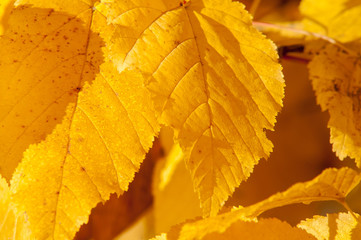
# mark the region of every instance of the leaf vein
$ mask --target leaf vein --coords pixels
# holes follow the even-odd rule
[[[105,141],[104,137],[103,136],[100,132],[99,130],[94,123],[90,118],[86,112],[79,106],[78,107],[78,108],[89,121],[94,128],[96,132],[101,139],[103,141],[101,141],[106,149],[109,157],[110,159],[115,172],[117,179],[118,186],[120,191],[121,191],[121,188],[118,177],[118,172],[115,166],[114,160],[111,154],[111,152]]]
[[[110,84],[105,77],[102,72],[100,72],[100,76],[102,76],[103,80],[104,80],[111,90],[111,91],[114,95],[118,101],[120,105],[124,111],[127,115],[127,117],[129,120],[129,121],[131,124],[134,131],[137,136],[139,144],[142,149],[144,153],[144,155],[147,151],[144,148],[141,142],[140,136],[139,135],[136,129],[137,129],[134,125],[134,124],[131,118],[130,117],[128,112],[120,98],[118,96],[113,88]],[[133,164],[134,166],[134,163]]]
[[[205,104],[208,104],[208,102],[204,102],[202,103],[201,103],[194,108],[183,121],[180,125],[180,128],[183,128],[185,124],[192,114],[200,107]],[[209,127],[211,126],[207,126],[207,130]]]
[[[229,114],[223,106],[216,101],[212,99],[214,103],[218,105],[226,114],[225,115],[230,121],[232,125],[233,125],[236,130],[236,132],[240,137],[240,138],[244,144],[247,148],[249,153],[252,157],[255,161],[256,160],[255,155],[254,157],[253,153],[248,145],[244,139],[242,134],[241,134],[239,130],[232,119]],[[222,133],[224,136],[224,133],[219,129]],[[257,136],[258,142],[259,140]],[[246,116],[245,119],[247,119]],[[253,129],[252,126],[251,128]]]
[[[86,175],[90,181],[94,186],[96,189],[100,199],[103,201],[106,199],[103,199],[99,190],[97,186],[90,176],[89,175],[86,168],[82,165],[78,159],[71,153],[68,154],[75,159],[82,168],[83,166],[84,171]]]
[[[198,66],[196,65],[201,63],[198,61],[199,62],[195,62],[184,74],[177,82],[172,89],[168,95],[166,100],[162,109],[162,111],[167,107],[167,103],[168,104],[171,97],[175,90],[179,85],[180,83],[195,66]]]

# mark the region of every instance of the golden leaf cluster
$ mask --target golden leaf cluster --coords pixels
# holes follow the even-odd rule
[[[292,1],[278,1],[186,0],[51,0],[4,0],[0,5],[0,239],[91,239],[79,228],[95,214],[92,209],[101,209],[100,203],[110,204],[123,197],[121,216],[130,216],[123,222],[125,227],[138,218],[140,222],[118,239],[252,239],[359,239],[359,213],[351,208],[346,199],[361,181],[359,170],[361,163],[361,102],[360,27],[361,1],[337,0],[332,6],[325,1],[303,0],[299,7]],[[277,156],[277,139],[265,135],[267,130],[274,131],[277,115],[283,107],[285,83],[280,58],[308,62],[309,75],[319,106],[329,112],[330,143],[340,161],[348,157],[355,159],[357,167],[339,165],[335,168],[323,168],[310,181],[300,180],[286,190],[279,189],[263,201],[257,200],[245,207],[236,205],[243,183],[249,178],[260,160],[269,158],[275,144],[275,156]],[[288,205],[335,200],[348,211],[323,216],[316,214],[296,225],[275,217],[263,218],[264,212]],[[104,230],[97,239],[111,239],[115,235]],[[249,195],[262,188],[252,188]],[[152,205],[145,214],[146,204]]]

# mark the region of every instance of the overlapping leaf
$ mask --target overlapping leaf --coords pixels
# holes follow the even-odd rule
[[[319,240],[356,240],[361,238],[361,230],[360,223],[353,217],[360,217],[357,215],[353,215],[349,212],[347,213],[343,213],[329,214],[326,216],[315,216],[311,219],[309,219],[302,221],[296,226],[302,229],[315,236]]]
[[[17,213],[11,200],[11,196],[9,187],[5,179],[0,175],[0,239],[5,240],[5,239],[20,240],[25,239],[23,240],[34,239],[29,228],[29,222],[26,213]]]
[[[195,189],[199,192],[204,215],[215,215],[228,197],[243,180],[247,179],[260,158],[268,156],[272,149],[272,145],[265,135],[264,129],[273,129],[275,117],[282,105],[283,89],[283,78],[274,45],[251,26],[251,17],[244,9],[243,5],[229,0],[192,0],[183,2],[178,0],[164,1],[158,0],[154,1],[138,0],[124,2],[120,1],[107,0],[108,15],[117,27],[111,47],[113,60],[117,65],[119,70],[142,72],[147,87],[152,93],[155,106],[161,122],[174,128],[176,137],[185,153],[187,166],[191,172]]]
[[[279,239],[306,240],[316,239],[312,235],[307,233],[307,232],[292,226],[285,222],[283,222],[277,219],[261,219],[257,221],[243,220],[239,220],[231,225],[225,232],[219,233],[212,233],[201,238],[194,238],[193,236],[189,236],[184,238],[180,238],[176,235],[171,233],[167,234],[162,234],[152,239],[154,240],[165,240],[188,239],[217,240],[220,239],[227,240],[240,239],[259,240],[264,239],[275,240]]]
[[[142,162],[141,167],[130,184],[127,191],[121,197],[113,193],[105,203],[100,203],[94,208],[92,210],[87,224],[81,226],[74,239],[74,240],[89,239],[112,239],[116,240],[116,236],[125,232],[134,227],[146,214],[150,216],[146,219],[151,219],[152,224],[154,220],[153,214],[149,214],[149,208],[152,204],[153,200],[151,189],[152,179],[152,174],[154,169],[154,165],[162,152],[158,141],[153,144],[152,149],[148,152],[144,161]],[[153,228],[149,228],[149,230],[154,232]],[[124,238],[127,239],[138,239],[136,238]],[[154,233],[149,236],[150,237],[154,236]]]
[[[325,169],[321,174],[311,181],[303,183],[298,183],[292,186],[287,190],[283,192],[275,194],[267,199],[244,209],[239,210],[240,212],[244,212],[247,217],[255,217],[264,212],[273,208],[296,203],[309,203],[313,201],[321,201],[334,200],[343,202],[345,198],[352,189],[357,186],[361,180],[361,175],[355,171],[349,168],[333,169]]]
[[[245,220],[256,217],[265,211],[282,206],[297,203],[308,203],[314,201],[336,200],[342,202],[347,195],[361,180],[361,175],[352,169],[346,168],[339,169],[327,169],[314,179],[308,182],[295,184],[287,190],[283,192],[274,195],[265,200],[250,206],[244,208],[240,207],[229,212],[205,219],[186,223],[178,227],[173,228],[169,233],[177,237],[169,239],[202,239],[209,234],[218,233],[222,233],[228,230],[231,225],[241,219]]]
[[[175,144],[166,159],[158,162],[154,173],[153,186],[154,202],[153,206],[154,216],[155,233],[164,232],[169,230],[171,226],[181,223],[188,219],[194,219],[194,218],[202,215],[198,198],[196,194],[193,190],[192,180],[184,162],[184,156],[178,144]]]
[[[56,12],[52,9],[46,9],[23,7],[16,9],[9,20],[10,28],[1,38],[0,83],[0,160],[0,173],[9,180],[15,168],[21,159],[24,151],[30,144],[37,143],[44,139],[61,120],[65,113],[65,109],[68,104],[76,101],[78,93],[84,84],[93,80],[95,75],[99,70],[99,65],[103,60],[103,54],[100,48],[103,44],[101,38],[90,30],[82,21],[89,22],[90,18],[88,7],[84,4],[78,9],[80,14],[78,18],[63,12]],[[86,62],[86,58],[92,58],[91,62]],[[88,35],[91,45],[88,44]]]
[[[361,38],[361,32],[359,31],[361,24],[360,14],[361,12],[361,0],[338,0],[332,1],[332,4],[326,0],[317,1],[307,0],[302,0],[300,6],[300,10],[304,17],[303,22],[305,29],[314,32],[321,33],[342,42],[350,42]]]
[[[0,35],[2,35],[4,31],[4,29],[7,25],[8,18],[9,16],[15,0],[2,0],[0,3]]]
[[[109,198],[110,192],[120,194],[127,189],[158,131],[158,127],[152,108],[150,97],[139,78],[133,74],[119,74],[108,58],[108,53],[103,46],[112,27],[106,24],[106,19],[97,9],[93,1],[30,1],[17,1],[31,5],[21,6],[14,10],[9,21],[9,29],[1,39],[1,104],[2,110],[1,137],[1,156],[7,156],[1,165],[8,177],[21,158],[22,152],[28,145],[32,144],[24,154],[24,158],[14,174],[11,184],[12,195],[19,211],[25,211],[29,217],[31,230],[38,239],[71,239],[80,226],[87,221],[90,211],[96,204]]]
[[[303,14],[305,16],[304,23],[306,30],[323,33],[332,40],[335,44],[329,44],[320,50],[309,65],[310,72],[310,76],[317,98],[317,100],[323,110],[328,110],[330,114],[330,119],[328,125],[331,132],[331,143],[333,143],[333,149],[341,160],[348,156],[354,158],[359,168],[361,164],[361,127],[359,121],[361,112],[360,108],[361,90],[360,58],[359,57],[361,42],[361,33],[359,30],[361,26],[360,13],[361,15],[361,0],[355,0],[351,1],[341,0],[334,1],[330,5],[328,1],[315,1],[303,0],[300,7]],[[343,44],[337,42],[337,41],[345,43]]]
[[[320,54],[313,59],[309,65],[310,77],[312,81],[314,90],[315,90],[318,102],[323,110],[328,110],[330,114],[330,119],[328,123],[331,133],[331,143],[333,143],[333,149],[341,160],[348,156],[354,158],[359,168],[361,163],[361,126],[359,120],[361,116],[361,107],[360,103],[361,97],[361,62],[359,58],[349,54],[336,46],[328,45],[325,49],[321,50]]]
[[[202,239],[207,240],[219,240],[217,239],[231,240],[239,238],[239,239],[260,240],[266,239],[273,240],[281,239],[294,240],[312,240],[316,239],[313,236],[302,230],[292,226],[285,222],[283,222],[277,219],[261,219],[256,222],[248,221],[250,222],[243,221],[239,221],[233,224],[223,233],[212,233]]]

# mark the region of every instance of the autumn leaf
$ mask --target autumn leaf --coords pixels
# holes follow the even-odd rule
[[[312,180],[308,182],[295,184],[285,191],[274,195],[265,200],[243,209],[242,208],[238,211],[244,212],[247,217],[255,217],[266,211],[277,207],[297,203],[309,203],[313,201],[320,201],[335,200],[344,203],[345,198],[351,190],[357,186],[361,180],[361,175],[354,170],[349,168],[344,168],[338,169],[330,168],[323,171],[322,173]]]
[[[244,9],[242,4],[230,1],[191,0],[184,3],[177,0],[167,1],[151,1],[140,0],[128,2],[106,0],[107,15],[117,27],[111,43],[112,59],[117,65],[119,71],[141,72],[145,83],[152,94],[155,107],[161,123],[175,128],[175,136],[185,154],[185,161],[191,173],[194,186],[200,197],[204,215],[214,216],[241,181],[247,179],[260,158],[267,158],[272,149],[272,144],[266,137],[264,129],[273,129],[277,112],[281,109],[284,84],[275,46],[252,26],[250,16]]]
[[[305,29],[309,31],[322,33],[330,39],[330,44],[325,45],[316,51],[316,55],[309,65],[310,78],[317,96],[317,100],[323,111],[328,111],[330,115],[328,126],[331,132],[330,141],[333,145],[333,150],[341,160],[348,156],[355,159],[357,166],[361,167],[361,150],[360,146],[361,140],[361,127],[358,120],[360,116],[360,61],[359,57],[361,32],[358,30],[361,26],[361,21],[359,17],[361,13],[361,0],[352,1],[340,0],[334,1],[331,6],[328,1],[315,1],[303,0],[300,6],[301,11],[305,17],[303,21]]]
[[[193,190],[192,180],[184,162],[184,155],[181,150],[179,145],[175,144],[166,158],[158,162],[154,173],[153,184],[154,203],[153,204],[155,233],[165,232],[169,230],[171,226],[181,223],[188,219],[194,219],[194,218],[202,215],[202,214],[198,197]]]
[[[13,8],[13,4],[15,0],[2,0],[0,3],[0,35],[2,35],[4,31],[4,30],[7,26],[8,19],[12,8]]]
[[[333,145],[333,149],[341,160],[348,156],[355,159],[357,166],[360,167],[361,163],[361,126],[359,120],[361,116],[360,101],[360,97],[361,63],[359,57],[354,56],[336,46],[328,45],[312,60],[309,66],[310,77],[312,81],[313,87],[316,93],[318,103],[321,105],[322,110],[327,110],[330,114],[330,119],[328,123],[331,133],[331,142]]]
[[[361,232],[360,223],[356,220],[354,215],[349,212],[347,213],[343,213],[327,214],[327,216],[315,216],[311,219],[308,219],[300,222],[296,227],[303,229],[309,233],[313,235],[319,240],[332,240],[330,239],[339,240],[355,240],[361,238]],[[359,215],[356,216],[358,219]]]
[[[93,79],[98,71],[99,65],[103,60],[103,54],[100,48],[104,44],[99,36],[87,29],[82,20],[89,22],[91,15],[87,11],[79,18],[64,13],[56,12],[52,9],[47,9],[20,7],[13,12],[9,20],[10,28],[0,40],[1,47],[0,74],[1,79],[9,79],[0,83],[0,133],[2,137],[0,141],[0,173],[9,180],[15,168],[20,161],[24,151],[30,144],[37,143],[45,139],[45,136],[51,132],[56,124],[60,123],[68,104],[76,101],[78,94],[84,83]],[[88,35],[92,41],[89,49],[87,43]],[[87,6],[83,5],[79,11],[87,10]],[[92,58],[92,62],[86,62],[85,58]]]
[[[329,130],[326,128],[328,117],[327,113],[321,112],[315,98],[310,81],[308,79],[308,69],[304,62],[293,60],[281,60],[286,83],[284,105],[281,112],[277,118],[277,124],[274,131],[267,135],[274,145],[274,151],[268,160],[260,163],[255,169],[255,171],[248,180],[239,187],[225,204],[225,207],[241,206],[248,206],[265,199],[277,192],[282,192],[293,184],[309,180],[313,178],[319,174],[323,167],[333,163],[337,163],[337,158],[332,151],[332,147],[329,143]],[[288,222],[293,225],[303,219],[312,215],[320,209],[329,204],[328,202],[316,202],[311,205],[296,204],[274,209],[261,215],[264,217],[277,217]]]
[[[305,29],[311,32],[317,32],[342,42],[348,42],[360,39],[361,37],[361,32],[359,31],[361,24],[360,14],[361,14],[361,0],[338,0],[332,1],[332,4],[326,0],[315,1],[309,0],[302,0],[300,6],[300,10],[303,16],[304,16],[303,23]]]
[[[153,0],[52,0],[17,0],[14,7],[12,0],[3,0],[0,6],[0,239],[73,239],[80,226],[87,222],[92,208],[128,190],[161,125],[174,130],[175,144],[170,133],[163,149],[167,156],[158,162],[153,180],[154,206],[118,239],[130,239],[152,235],[156,231],[166,231],[175,223],[169,232],[159,235],[155,239],[324,239],[357,239],[361,237],[357,214],[352,212],[344,199],[361,180],[361,174],[349,168],[328,169],[310,181],[293,185],[288,189],[250,206],[219,210],[240,183],[248,178],[261,158],[267,158],[274,147],[266,137],[266,130],[273,130],[277,114],[282,106],[284,83],[275,45],[254,28],[251,17],[241,3],[230,0]],[[285,44],[305,44],[308,37],[324,39],[310,65],[310,74],[321,108],[330,112],[331,141],[339,158],[354,157],[361,166],[360,123],[360,38],[360,0],[337,0],[332,9],[321,1],[317,3],[303,0],[303,8],[305,30],[296,29],[301,34],[289,35]],[[291,204],[330,200],[340,202],[349,212],[314,217],[299,224],[298,229],[276,219],[258,218],[264,211]],[[138,214],[135,209],[141,198],[138,194],[135,201],[126,202],[133,205],[125,208],[134,216]],[[295,26],[288,25],[275,28],[279,33]],[[145,193],[150,201],[150,182],[148,177]],[[113,234],[106,234],[103,228],[99,235],[110,238]],[[204,218],[188,219],[201,215],[202,209]],[[252,9],[256,9],[258,1],[254,1]]]
[[[137,76],[129,73],[119,74],[109,59],[109,55],[105,48],[107,36],[112,29],[102,14],[92,2],[76,1],[53,1],[47,2],[35,0],[17,3],[33,4],[15,8],[9,20],[9,29],[1,39],[1,79],[11,79],[7,81],[1,81],[1,147],[2,170],[9,176],[21,158],[23,151],[29,146],[11,181],[11,189],[14,201],[20,212],[26,212],[29,217],[31,230],[38,239],[71,239],[82,224],[87,222],[90,211],[98,202],[103,202],[108,199],[111,193],[120,194],[127,189],[159,129],[152,108],[150,96]]]
[[[302,26],[300,22],[290,22],[275,24],[260,22],[254,22],[253,25],[260,31],[265,34],[278,46],[285,46],[290,45],[290,46],[304,43],[307,37],[306,35],[305,37],[305,31],[302,31]],[[280,49],[277,50],[280,51]]]
[[[213,233],[208,235],[203,238],[205,240],[216,240],[220,239],[229,240],[240,238],[238,239],[261,240],[266,239],[273,240],[281,239],[298,240],[310,240],[315,238],[313,236],[305,232],[275,218],[271,219],[261,219],[256,222],[250,221],[239,221],[231,225],[225,232],[221,233]]]
[[[241,219],[245,220],[249,219],[253,219],[260,215],[261,213],[274,208],[296,203],[309,203],[313,201],[320,201],[335,200],[344,203],[344,200],[347,195],[361,180],[361,175],[355,171],[349,168],[343,168],[339,169],[327,169],[318,176],[309,182],[299,183],[295,184],[285,191],[274,195],[265,200],[244,208],[242,207],[236,208],[229,212],[224,213],[217,216],[186,223],[180,226],[174,228],[169,232],[178,237],[173,239],[202,239],[209,234],[226,232],[233,224]]]
[[[165,233],[160,234],[162,235],[158,235],[151,239],[152,240],[167,240],[167,234]]]
[[[11,199],[11,195],[9,187],[5,179],[0,175],[0,239],[6,239],[19,240],[23,239],[25,240],[30,239],[34,239],[29,228],[29,222],[26,213],[17,213],[17,212],[13,204]]]
[[[154,240],[170,240],[193,239],[212,240],[225,239],[223,240],[242,239],[258,240],[265,239],[275,239],[273,240],[282,239],[290,239],[294,240],[315,239],[312,235],[307,233],[307,232],[292,226],[287,223],[274,218],[275,219],[271,219],[249,220],[239,220],[231,225],[227,230],[221,233],[212,233],[205,236],[201,238],[195,238],[192,236],[187,236],[186,232],[180,238],[175,232],[171,232],[168,234],[162,234],[152,239]]]
[[[149,210],[152,206],[153,199],[151,187],[154,167],[161,153],[161,148],[159,141],[155,141],[152,147],[148,153],[139,170],[135,175],[134,179],[129,185],[127,192],[118,197],[114,194],[111,195],[109,200],[104,203],[99,203],[91,212],[88,223],[81,226],[74,239],[74,240],[95,239],[109,240],[116,239],[115,237],[125,231],[137,224],[136,222],[149,212]],[[151,221],[154,222],[154,218],[151,214]],[[148,237],[156,235],[154,233]]]

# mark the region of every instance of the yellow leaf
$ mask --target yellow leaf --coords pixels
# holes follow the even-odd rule
[[[178,236],[177,229],[175,228],[169,233],[167,235],[163,234],[153,239],[166,240],[184,240],[194,239],[211,240],[220,240],[218,239],[227,240],[239,239],[256,240],[261,240],[265,239],[270,240],[286,239],[298,240],[315,239],[312,235],[300,229],[291,226],[287,223],[274,218],[275,219],[261,219],[257,221],[251,221],[239,220],[227,228],[224,232],[220,233],[212,233],[200,238],[189,235],[185,232],[181,236]]]
[[[321,201],[332,200],[343,201],[347,195],[361,180],[361,175],[349,168],[343,168],[339,169],[327,169],[314,179],[308,182],[295,184],[285,191],[274,195],[265,200],[250,206],[244,208],[240,207],[226,213],[217,216],[188,223],[186,223],[178,228],[179,239],[201,239],[208,234],[215,233],[221,233],[225,231],[234,223],[241,219],[251,218],[256,217],[263,212],[277,207],[297,203],[309,203],[313,201]]]
[[[192,175],[194,186],[199,194],[204,215],[215,215],[240,182],[248,178],[254,167],[262,157],[267,158],[272,149],[272,144],[266,137],[264,129],[273,129],[276,115],[282,104],[284,82],[274,45],[252,26],[250,16],[244,9],[242,4],[228,0],[189,0],[184,4],[178,0],[165,1],[157,0],[153,1],[139,0],[128,2],[107,0],[108,15],[117,28],[113,36],[112,58],[120,70],[142,72],[145,83],[152,94],[156,110],[162,123],[171,126],[175,129],[175,136],[186,156],[186,164]]]
[[[282,60],[283,71],[285,76],[286,86],[286,97],[284,100],[284,106],[277,120],[275,131],[268,134],[267,135],[274,145],[274,151],[267,162],[262,162],[256,167],[255,171],[247,181],[240,186],[226,203],[226,207],[231,207],[240,205],[247,206],[258,202],[267,198],[277,192],[281,192],[297,182],[310,180],[320,173],[320,166],[327,166],[332,162],[337,161],[337,157],[333,155],[329,140],[329,133],[326,128],[328,115],[319,111],[310,82],[306,80],[308,76],[307,64],[297,61],[292,61]],[[330,203],[318,202],[309,206],[305,205],[297,204],[275,209],[269,212],[266,212],[263,216],[277,217],[288,222],[292,225],[296,224],[302,219],[311,216],[323,206]]]
[[[322,173],[312,180],[307,182],[295,184],[285,191],[274,195],[265,200],[243,209],[238,210],[243,213],[248,217],[255,217],[264,212],[273,208],[296,203],[303,203],[307,204],[313,201],[321,201],[334,200],[342,202],[348,194],[361,180],[361,175],[352,169],[348,168],[337,169],[331,168],[323,171]]]
[[[153,198],[151,188],[154,166],[161,154],[161,149],[158,141],[156,141],[146,156],[145,160],[142,162],[140,170],[135,175],[134,179],[129,185],[127,192],[120,196],[113,194],[110,197],[105,203],[98,203],[96,207],[91,210],[88,223],[81,226],[74,239],[112,239],[120,233],[122,233],[132,225],[148,211],[152,204]],[[151,227],[147,228],[153,231],[148,237],[154,236],[154,216],[153,218],[153,211],[151,217],[146,218],[151,220]]]
[[[92,13],[87,5],[83,4],[77,17],[61,12],[56,12],[52,9],[38,8],[31,8],[27,6],[22,6],[14,10],[9,21],[9,29],[0,39],[0,80],[0,131],[0,172],[8,181],[11,177],[14,170],[22,158],[24,150],[31,144],[40,142],[53,130],[56,124],[60,123],[68,103],[75,103],[79,92],[86,82],[91,82],[99,71],[99,66],[103,60],[103,53],[100,48],[104,43],[97,33],[93,32],[89,25],[92,18]]]
[[[151,239],[152,240],[167,240],[167,234],[165,233],[160,234],[162,235],[158,235]]]
[[[324,0],[315,1],[311,0],[302,0],[300,6],[300,10],[304,17],[303,23],[306,30],[313,32],[321,33],[342,42],[348,42],[361,38],[361,32],[359,31],[361,24],[361,0],[335,0],[330,3],[330,1]]]
[[[310,73],[310,77],[319,103],[323,111],[328,110],[330,114],[330,118],[328,126],[331,132],[330,140],[333,145],[333,150],[341,160],[348,156],[355,159],[357,166],[361,167],[361,149],[360,145],[361,141],[361,126],[358,120],[360,116],[360,98],[359,100],[361,73],[359,56],[361,33],[359,30],[361,26],[361,0],[341,0],[333,1],[331,5],[328,1],[317,1],[303,0],[300,6],[301,11],[305,17],[303,22],[306,30],[315,32],[319,32],[338,41],[348,43],[343,45],[334,41],[334,46],[330,45],[322,47],[309,65]]]
[[[4,31],[4,30],[7,26],[7,22],[12,8],[15,0],[1,0],[0,3],[0,35],[2,35]]]
[[[165,232],[169,230],[171,226],[181,223],[188,219],[192,219],[202,215],[199,200],[193,189],[192,180],[184,162],[184,156],[178,144],[175,144],[166,159],[158,162],[154,171],[153,188],[154,202],[153,206],[155,231],[156,233]]]
[[[361,239],[361,232],[360,223],[354,218],[350,212],[346,213],[327,214],[327,216],[315,216],[311,219],[308,219],[300,222],[297,226],[302,229],[315,236],[319,240],[354,240]],[[356,216],[359,217],[359,215]]]
[[[302,26],[300,22],[294,21],[296,22],[284,22],[275,24],[260,22],[254,22],[253,25],[260,31],[265,34],[278,46],[283,46],[300,44],[304,43],[308,36],[305,36],[305,31],[302,31]]]
[[[230,226],[225,232],[221,233],[213,233],[203,238],[205,240],[216,240],[220,239],[229,240],[238,239],[261,240],[265,239],[272,240],[284,239],[291,240],[308,240],[315,239],[313,236],[295,227],[293,227],[287,223],[274,218],[275,219],[261,219],[257,222],[249,221],[238,221]]]
[[[134,221],[132,225],[124,231],[120,233],[117,237],[116,237],[111,239],[115,240],[137,240],[135,239],[143,240],[148,239],[155,235],[154,231],[154,227],[153,225],[154,221],[152,208],[151,208],[141,215],[142,216],[137,219],[135,223]],[[104,235],[100,235],[100,237],[94,239],[110,239],[112,238],[105,238]]]
[[[84,87],[83,94],[80,94],[77,106],[73,105],[68,106],[66,118],[45,141],[37,145],[33,145],[25,152],[23,161],[17,169],[11,182],[15,200],[20,209],[28,213],[32,231],[41,239],[45,239],[53,235],[55,239],[71,239],[80,226],[87,221],[90,211],[98,202],[107,200],[110,193],[115,192],[119,194],[126,190],[135,173],[138,169],[147,149],[151,146],[151,139],[145,139],[155,134],[147,123],[145,118],[134,121],[134,125],[142,124],[148,132],[146,138],[140,130],[133,130],[133,118],[139,117],[141,111],[130,108],[138,106],[123,106],[110,91],[113,91],[102,77],[98,77],[91,87]],[[120,81],[118,87],[125,89],[128,87],[127,92],[134,94],[138,91],[136,86],[126,86],[125,81],[132,80],[113,77],[113,81]],[[144,145],[138,138],[138,133],[143,142],[147,140],[148,145]],[[124,98],[119,101],[128,101]],[[145,114],[147,110],[142,108]],[[98,97],[102,94],[102,99]],[[138,105],[144,107],[147,105]]]
[[[330,140],[333,145],[333,150],[341,160],[348,156],[355,159],[357,166],[361,167],[361,124],[359,120],[361,116],[361,108],[360,99],[361,87],[360,83],[361,79],[361,62],[359,58],[348,53],[336,46],[328,45],[318,55],[313,58],[308,67],[310,76],[317,98],[317,102],[320,104],[323,111],[329,110],[330,118],[328,125],[331,133]]]
[[[6,101],[1,101],[2,106],[13,114],[8,121],[13,120],[5,128],[1,128],[1,136],[15,132],[19,135],[12,136],[12,144],[20,143],[22,150],[32,143],[40,143],[30,145],[12,178],[11,189],[14,199],[19,211],[28,213],[31,230],[38,239],[71,239],[82,224],[86,222],[91,209],[99,202],[107,200],[112,192],[120,194],[127,189],[159,129],[152,108],[150,96],[138,76],[128,73],[120,74],[108,59],[109,55],[103,45],[111,29],[103,15],[97,10],[97,6],[89,5],[83,1],[51,1],[47,2],[29,1],[34,7],[22,6],[13,11],[10,21],[9,30],[3,39],[6,44],[2,53],[2,67],[6,69],[4,78],[14,79],[1,84],[11,82],[9,91],[7,86],[1,85],[1,91],[5,91]],[[33,130],[40,128],[40,137],[35,134],[36,139],[29,139],[21,125],[21,121],[26,121],[25,128]],[[15,38],[15,31],[22,34],[25,38]],[[13,57],[18,57],[19,63],[13,63]],[[12,159],[6,159],[6,163],[12,163]],[[22,116],[17,121],[16,114]],[[53,9],[35,7],[53,7]],[[63,13],[69,10],[73,14]],[[26,39],[25,45],[21,43]]]
[[[5,240],[11,239],[14,240],[19,240],[23,239],[25,240],[30,239],[34,239],[29,229],[29,224],[26,213],[22,213],[18,214],[12,203],[11,199],[10,190],[8,185],[5,179],[0,175],[0,239]]]

